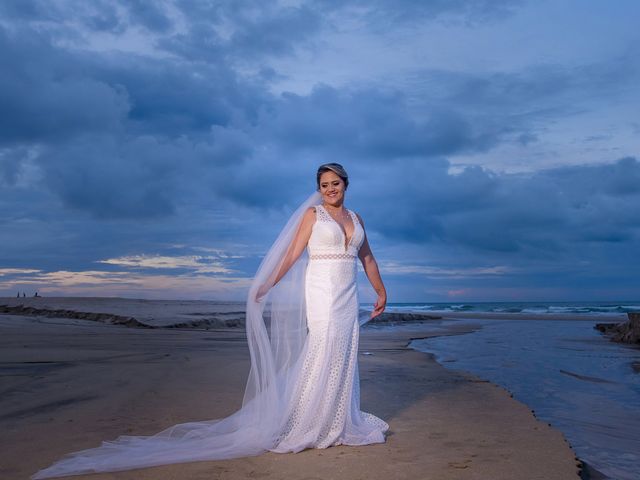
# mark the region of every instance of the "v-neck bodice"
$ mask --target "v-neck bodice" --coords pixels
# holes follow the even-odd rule
[[[335,219],[323,205],[320,206],[324,211],[338,226],[341,230],[343,234],[345,241],[345,251],[353,236],[355,232],[355,223],[354,216],[350,210],[345,208],[348,214],[351,219],[353,227],[353,230],[350,238],[347,240],[346,228]]]
[[[346,209],[351,218],[353,225],[353,231],[350,237],[347,237],[346,231],[327,211],[322,205],[316,205],[316,221],[313,226],[312,233],[308,243],[308,250],[310,255],[319,254],[336,254],[345,255],[352,257],[356,257],[364,239],[364,231],[355,213],[348,209]]]

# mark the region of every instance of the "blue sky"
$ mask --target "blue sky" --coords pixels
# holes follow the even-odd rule
[[[0,7],[0,295],[31,294],[191,299],[243,299],[256,267],[292,210],[313,191],[317,165],[334,160],[344,165],[351,176],[345,205],[361,214],[391,302],[416,301],[637,300],[640,289],[640,160],[639,2],[458,0],[406,1],[157,1],[3,0]]]

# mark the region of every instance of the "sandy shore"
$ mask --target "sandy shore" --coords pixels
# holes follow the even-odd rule
[[[250,364],[244,329],[130,328],[77,319],[61,319],[33,316],[0,315],[0,358],[2,373],[0,422],[0,479],[25,479],[71,451],[89,448],[122,434],[149,435],[180,422],[224,417],[239,408]],[[99,479],[238,479],[242,478],[333,479],[577,479],[579,470],[574,453],[560,432],[537,420],[528,407],[512,398],[505,389],[467,374],[452,372],[439,365],[431,356],[406,347],[411,338],[437,335],[437,319],[408,329],[361,329],[360,358],[362,409],[382,417],[391,425],[386,444],[308,450],[295,454],[268,454],[236,460],[186,463],[120,472],[69,477]]]
[[[20,306],[29,307],[37,310],[60,311],[64,315],[67,311],[104,314],[104,318],[94,318],[94,320],[106,323],[123,323],[117,320],[133,317],[138,324],[156,327],[183,326],[208,327],[224,327],[237,324],[244,324],[245,302],[186,301],[164,300],[131,299],[112,297],[0,297],[0,306],[4,305],[10,309]]]

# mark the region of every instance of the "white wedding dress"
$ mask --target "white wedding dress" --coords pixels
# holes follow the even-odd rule
[[[309,261],[305,276],[308,336],[303,365],[292,398],[285,429],[274,452],[297,452],[307,448],[323,448],[339,445],[361,445],[385,442],[384,434],[389,428],[388,424],[374,415],[360,411],[358,360],[359,326],[358,316],[359,306],[356,278],[357,272],[357,254],[364,240],[364,231],[355,214],[347,209],[355,226],[351,239],[346,239],[343,229],[326,211],[322,205],[316,205],[316,219],[308,245]]]
[[[343,229],[318,202],[320,196],[316,191],[298,208],[260,265],[250,291],[247,303],[247,335],[251,356],[251,366],[242,408],[226,418],[178,424],[151,436],[121,436],[112,441],[104,441],[101,446],[68,454],[57,462],[33,475],[32,480],[88,473],[116,471],[175,463],[236,458],[261,454],[268,451],[282,453],[340,445],[363,445],[384,442],[389,425],[378,417],[360,410],[358,359],[359,328],[363,321],[359,320],[359,301],[357,285],[357,254],[364,240],[364,231],[354,212],[347,210],[355,226],[352,236],[348,240]],[[269,332],[264,319],[265,303],[254,299],[257,288],[277,271],[305,211],[311,205],[315,205],[316,217],[306,251],[270,293],[271,315]]]

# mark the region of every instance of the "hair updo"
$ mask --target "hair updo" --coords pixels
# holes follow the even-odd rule
[[[343,166],[337,163],[328,163],[322,165],[318,168],[317,175],[317,180],[318,190],[320,190],[320,179],[323,173],[330,171],[334,172],[337,175],[344,181],[345,185],[345,190],[347,189],[349,182],[347,173]]]

